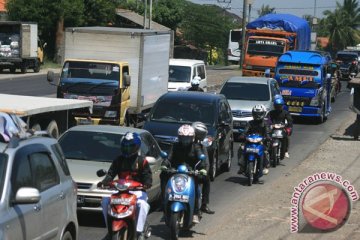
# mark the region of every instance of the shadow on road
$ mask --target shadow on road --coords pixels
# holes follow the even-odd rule
[[[78,220],[80,226],[93,227],[102,228],[106,228],[103,216],[101,212],[77,212]]]
[[[244,176],[233,176],[228,178],[224,181],[236,183],[239,184],[243,186],[248,186],[248,179]]]

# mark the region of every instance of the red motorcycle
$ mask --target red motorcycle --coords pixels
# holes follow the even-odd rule
[[[128,179],[118,179],[111,182],[109,186],[109,189],[117,191],[111,195],[108,210],[107,220],[108,226],[108,232],[111,233],[112,240],[136,240],[137,238],[136,225],[137,227],[137,196],[129,192],[132,191],[137,191],[143,189],[143,185],[136,181]],[[147,221],[146,222],[144,228],[144,234],[145,238],[151,237],[151,229]],[[99,170],[96,174],[100,177],[104,176],[107,172],[103,170]]]

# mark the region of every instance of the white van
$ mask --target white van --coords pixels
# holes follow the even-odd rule
[[[201,78],[199,86],[205,91],[207,91],[207,83],[206,70],[204,61],[200,60],[186,59],[170,59],[169,64],[169,74],[168,91],[179,91],[186,90],[191,87],[191,81],[194,77],[198,76]]]

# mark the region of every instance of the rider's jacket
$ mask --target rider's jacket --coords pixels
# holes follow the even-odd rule
[[[251,134],[258,134],[262,136],[267,139],[271,138],[270,137],[269,132],[270,132],[269,127],[266,123],[265,120],[250,120],[244,130],[244,134],[245,136]]]
[[[285,110],[272,110],[271,112],[270,110],[268,117],[269,115],[269,120],[274,124],[285,123],[285,118],[287,121],[287,127],[291,127],[292,129],[293,121],[291,115]]]

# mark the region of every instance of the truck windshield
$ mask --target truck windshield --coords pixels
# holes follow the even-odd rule
[[[92,79],[107,80],[111,80],[120,81],[120,66],[116,64],[108,63],[96,62],[66,61],[61,74],[61,78],[73,78]]]
[[[255,38],[257,39],[249,39],[248,44],[247,53],[252,55],[269,56],[275,56],[277,57],[283,54],[285,46],[285,41],[269,39],[263,38],[265,39],[261,39]]]
[[[7,162],[7,155],[2,153],[0,153],[0,200],[2,197],[4,187],[5,177]]]
[[[173,100],[165,99],[158,102],[154,108],[150,118],[153,121],[163,122],[182,123],[186,123],[190,124],[196,121],[200,121],[207,125],[214,125],[215,113],[214,109],[216,106],[215,104],[208,102],[198,102],[191,100],[187,100],[179,99]]]
[[[356,54],[349,54],[345,53],[343,54],[338,54],[336,58],[336,60],[340,61],[344,61],[346,62],[350,61],[354,61],[358,60],[358,58]]]
[[[239,83],[229,82],[224,85],[224,86],[220,92],[220,94],[221,94],[225,95],[228,100],[239,100],[260,101],[268,101],[270,98],[270,91],[268,85],[264,84],[246,83]]]
[[[169,68],[169,82],[190,82],[191,74],[191,67],[181,66],[170,65]]]
[[[308,65],[288,64],[290,65],[285,65],[281,68],[278,69],[278,74],[280,81],[279,80],[279,85],[283,87],[287,87],[308,88],[317,88],[321,85],[319,83],[315,81],[315,79],[320,77],[319,76],[321,70],[320,66],[316,65]]]

